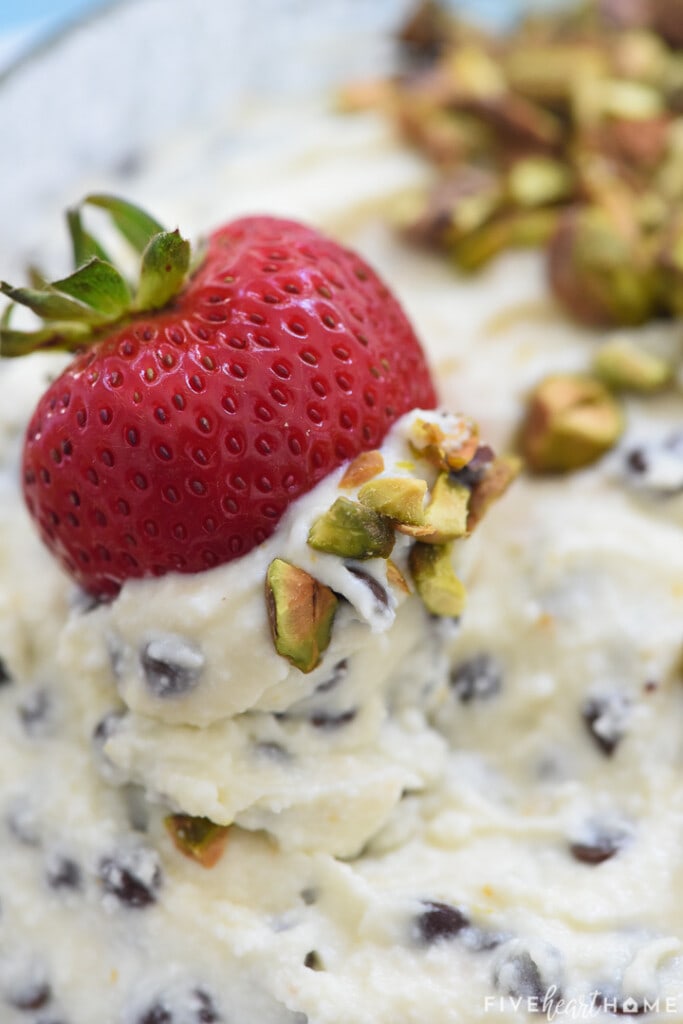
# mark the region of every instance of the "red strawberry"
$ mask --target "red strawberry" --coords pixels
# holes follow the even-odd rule
[[[29,426],[24,449],[23,476],[25,500],[47,546],[81,587],[96,595],[114,594],[126,579],[175,571],[193,573],[241,557],[272,534],[287,506],[344,461],[380,444],[391,425],[410,408],[435,406],[435,393],[421,347],[401,307],[378,276],[359,256],[299,223],[267,217],[243,217],[211,235],[201,267],[169,304],[169,296],[182,280],[189,253],[178,234],[155,233],[159,226],[149,219],[135,236],[136,209],[108,197],[90,197],[90,203],[107,207],[123,232],[143,250],[143,280],[128,313],[101,249],[83,232],[78,214],[70,214],[76,254],[107,279],[104,299],[74,275],[39,292],[2,285],[6,293],[53,320],[36,338],[39,345],[54,345],[56,335],[81,346],[83,327],[74,325],[68,302],[87,305],[93,338],[40,399]],[[8,355],[25,346],[25,337],[5,327],[2,337]],[[68,300],[63,310],[53,296]]]

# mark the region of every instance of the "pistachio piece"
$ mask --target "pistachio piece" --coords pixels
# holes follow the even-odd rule
[[[390,520],[368,507],[344,497],[336,498],[330,509],[314,521],[308,535],[308,544],[316,550],[347,558],[363,560],[371,558],[387,558],[394,547],[394,532]]]
[[[673,366],[661,357],[640,347],[628,338],[615,338],[602,346],[595,355],[594,368],[598,376],[610,387],[616,390],[626,390],[644,393],[652,393],[666,388],[673,378],[674,370]]]
[[[470,497],[470,489],[462,483],[455,479],[447,472],[441,472],[432,489],[430,501],[425,512],[424,525],[416,526],[398,524],[397,529],[426,543],[439,544],[464,536],[467,531],[468,515],[468,505]]]
[[[562,218],[548,249],[548,266],[550,283],[556,297],[571,316],[582,322],[594,325],[626,324],[631,325],[642,323],[653,313],[656,297],[652,264],[646,249],[636,237],[631,237],[607,210],[597,206],[588,206],[567,211]]]
[[[465,606],[466,596],[464,586],[454,573],[451,557],[452,544],[434,545],[417,542],[411,550],[409,558],[410,568],[417,592],[430,613],[442,617],[457,617],[461,615]]]
[[[609,65],[607,50],[596,44],[569,41],[565,43],[544,40],[537,42],[520,42],[510,46],[504,61],[504,67],[509,83],[514,90],[535,101],[553,106],[569,104],[573,83],[578,79],[593,81],[607,73]]]
[[[411,589],[404,575],[395,563],[391,559],[387,559],[387,583],[393,588],[399,591],[405,595],[411,594]]]
[[[304,673],[312,671],[317,665],[330,642],[332,626],[338,602],[337,598],[331,589],[323,585],[303,570],[277,557],[269,564],[266,580],[266,600],[271,631],[276,650]]]
[[[184,814],[172,814],[164,817],[164,824],[177,850],[185,856],[197,862],[206,869],[214,867],[223,855],[229,834],[229,826],[221,826],[204,817],[195,817]]]
[[[683,315],[683,218],[679,212],[665,233],[658,258],[662,299],[663,304],[677,316]]]
[[[399,523],[418,526],[424,523],[425,500],[428,488],[425,480],[407,477],[383,477],[368,482],[361,487],[358,493],[358,499],[364,505]]]
[[[659,116],[663,111],[663,99],[661,94],[657,89],[645,84],[624,79],[611,79],[601,83],[601,98],[603,113],[613,117],[634,120],[644,120]]]
[[[478,116],[494,130],[504,142],[510,145],[546,150],[556,150],[561,146],[563,133],[562,122],[550,111],[518,94],[508,92],[498,96],[486,97],[474,97],[463,102],[462,109]]]
[[[384,460],[382,454],[379,450],[371,450],[360,454],[350,462],[339,483],[339,488],[356,488],[381,473],[384,468]]]
[[[623,432],[624,420],[620,406],[602,383],[595,378],[577,374],[557,374],[547,378],[538,385],[530,397],[526,418],[521,430],[520,441],[522,453],[530,469],[535,472],[566,472],[588,465],[596,461],[615,444]]]
[[[510,217],[509,226],[509,244],[513,247],[535,247],[547,243],[556,231],[560,216],[558,207],[523,210],[517,212]]]
[[[479,446],[478,427],[466,417],[460,417],[447,432],[439,423],[418,418],[412,422],[409,432],[409,440],[412,448],[418,456],[426,459],[439,469],[458,471],[468,464],[474,456]]]
[[[574,184],[571,170],[564,162],[542,155],[523,157],[515,162],[508,173],[507,186],[509,196],[513,203],[522,207],[536,207],[566,199],[572,194]]]
[[[521,470],[521,460],[515,456],[498,456],[489,464],[472,488],[469,503],[467,526],[467,532],[471,533],[479,523],[490,506],[500,497],[504,494]]]
[[[490,222],[462,237],[450,249],[450,255],[457,268],[465,273],[474,273],[482,268],[511,245],[512,237],[512,223],[510,217],[501,217]]]

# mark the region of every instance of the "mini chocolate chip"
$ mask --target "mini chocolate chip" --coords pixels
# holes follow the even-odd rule
[[[629,703],[623,694],[618,692],[590,698],[584,703],[582,710],[582,716],[591,736],[601,751],[607,756],[612,756],[626,733],[626,720],[628,715]]]
[[[316,889],[311,887],[307,887],[301,891],[300,896],[305,905],[309,906],[316,904],[318,897],[318,893]]]
[[[195,645],[179,637],[171,635],[151,640],[141,652],[140,659],[147,685],[153,695],[162,699],[180,697],[191,691],[197,684],[203,671],[205,659],[200,650]]]
[[[415,929],[417,937],[421,942],[428,945],[443,940],[449,940],[460,934],[464,929],[468,928],[470,923],[468,917],[458,907],[439,901],[423,901],[424,909],[415,920]]]
[[[311,970],[318,971],[324,970],[323,964],[319,954],[315,950],[311,950],[306,955],[304,962],[304,966]]]
[[[13,682],[13,678],[10,673],[3,658],[0,657],[0,687],[6,686]]]
[[[331,731],[350,724],[355,718],[357,714],[357,709],[352,709],[335,715],[320,712],[314,713],[310,718],[310,723],[315,727],[324,730]]]
[[[375,598],[378,606],[383,609],[389,608],[389,597],[385,588],[370,574],[354,566],[348,565],[346,567],[349,572],[364,583],[365,583]]]
[[[38,819],[35,809],[28,799],[19,797],[12,802],[5,815],[5,820],[10,833],[22,844],[29,847],[36,847],[40,845],[40,831]]]
[[[594,840],[575,841],[570,843],[570,850],[572,855],[577,861],[589,865],[598,865],[610,859],[618,853],[623,844],[623,836],[605,832],[595,836]]]
[[[9,992],[7,996],[7,1002],[13,1007],[22,1011],[29,1011],[41,1009],[48,1004],[52,997],[51,986],[44,979],[36,979]]]
[[[71,858],[57,854],[50,857],[46,865],[46,879],[52,889],[66,889],[77,890],[82,887],[82,872],[77,862]]]
[[[210,996],[202,989],[196,988],[192,994],[194,1001],[194,1010],[196,1017],[197,1024],[216,1024],[222,1020]]]
[[[647,492],[656,497],[666,498],[679,494],[683,489],[683,432],[656,438],[628,452],[626,456],[626,473],[634,487]]]
[[[502,670],[499,664],[492,656],[485,653],[479,653],[455,666],[451,670],[449,679],[451,688],[455,694],[462,703],[468,703],[473,700],[488,699],[498,694],[501,689],[503,679]]]
[[[170,1012],[161,1003],[155,1003],[137,1019],[136,1024],[172,1024],[172,1017]]]
[[[189,994],[185,993],[181,998],[180,1014],[178,1018],[165,999],[157,1000],[136,1020],[136,1024],[191,1024],[219,1024],[223,1019],[218,1012],[212,999],[205,990],[196,987]]]
[[[272,741],[261,741],[255,744],[255,749],[257,753],[281,762],[292,760],[292,756],[288,750],[279,743]]]
[[[110,737],[114,735],[118,726],[123,719],[125,714],[122,710],[113,710],[106,713],[97,724],[93,732],[93,740],[97,746],[103,746]]]
[[[329,678],[318,685],[315,692],[319,693],[324,692],[328,692],[337,686],[348,674],[348,659],[344,658],[333,666],[332,673]]]
[[[545,968],[541,967],[528,950],[520,948],[515,948],[503,952],[494,969],[493,978],[494,984],[500,992],[513,998],[534,999],[539,1001],[538,1011],[545,1012],[562,998],[560,981],[561,963],[559,953],[551,947],[546,946],[546,953],[555,963],[547,964]]]
[[[504,959],[498,966],[494,974],[494,983],[499,990],[510,996],[528,999],[543,999],[547,993],[547,988],[542,979],[539,967],[527,951],[513,953]]]
[[[626,460],[628,468],[634,473],[639,474],[646,472],[648,466],[648,462],[645,453],[642,449],[634,449],[627,454]]]
[[[149,848],[136,847],[102,859],[99,866],[99,878],[105,893],[114,897],[122,904],[130,908],[137,909],[145,908],[156,902],[156,895],[161,886],[162,875],[157,852]]]
[[[18,707],[18,713],[26,734],[32,737],[43,736],[49,733],[53,724],[51,720],[52,702],[49,694],[44,688],[36,688],[25,696]]]

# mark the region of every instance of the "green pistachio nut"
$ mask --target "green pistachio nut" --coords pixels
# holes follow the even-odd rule
[[[339,600],[331,589],[321,584],[305,571],[277,557],[269,564],[266,580],[266,600],[272,637],[276,650],[304,673],[312,671],[319,663],[330,642],[333,622]]]
[[[657,296],[653,261],[644,240],[636,233],[624,229],[608,211],[598,206],[587,206],[568,210],[561,219],[548,248],[548,264],[550,283],[556,297],[575,320],[592,325],[635,325],[646,321],[653,313]]]
[[[459,617],[463,612],[466,601],[465,587],[455,574],[452,563],[452,544],[434,545],[417,542],[411,550],[409,560],[410,570],[418,593],[428,611],[432,614],[442,617]]]
[[[315,520],[309,532],[308,543],[314,549],[341,557],[363,560],[371,558],[386,558],[392,553],[395,537],[391,521],[373,509],[344,497],[338,497],[329,510]]]
[[[362,504],[399,524],[418,526],[424,524],[425,502],[428,488],[425,480],[407,477],[381,477],[365,483],[358,492],[358,499]]]
[[[185,856],[199,863],[202,867],[212,868],[223,855],[229,834],[229,826],[221,826],[204,817],[196,817],[184,814],[170,814],[164,820],[165,826],[177,850]]]
[[[674,367],[662,357],[646,350],[627,338],[616,338],[602,345],[594,357],[594,370],[603,382],[609,387],[618,391],[632,391],[646,394],[663,390],[671,383],[674,373]]]
[[[430,501],[425,511],[424,524],[419,526],[406,525],[397,527],[400,531],[416,538],[425,543],[442,544],[465,535],[467,531],[468,513],[468,505],[470,497],[470,489],[455,479],[447,472],[441,472],[432,489]]]
[[[520,433],[521,450],[528,467],[532,472],[568,472],[588,465],[596,461],[615,445],[624,430],[624,417],[620,406],[604,384],[592,377],[575,374],[557,374],[547,378],[538,385],[530,397],[525,420]]]

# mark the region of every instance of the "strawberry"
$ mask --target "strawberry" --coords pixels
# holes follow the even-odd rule
[[[263,216],[245,217],[221,227],[209,237],[200,266],[188,275],[189,247],[177,232],[168,232],[136,207],[109,196],[90,196],[87,203],[104,208],[143,256],[140,283],[134,294],[95,240],[83,228],[79,209],[68,215],[78,269],[62,281],[21,289],[2,284],[3,292],[43,316],[47,324],[32,334],[12,330],[6,313],[0,335],[3,356],[59,345],[75,350],[76,356],[40,399],[27,430],[23,458],[23,486],[26,503],[46,545],[83,589],[101,598],[115,594],[125,580],[170,572],[195,573],[242,556],[271,535],[288,505],[346,460],[379,445],[391,425],[410,408],[435,406],[435,392],[420,344],[401,307],[377,274],[357,255],[300,223]]]

